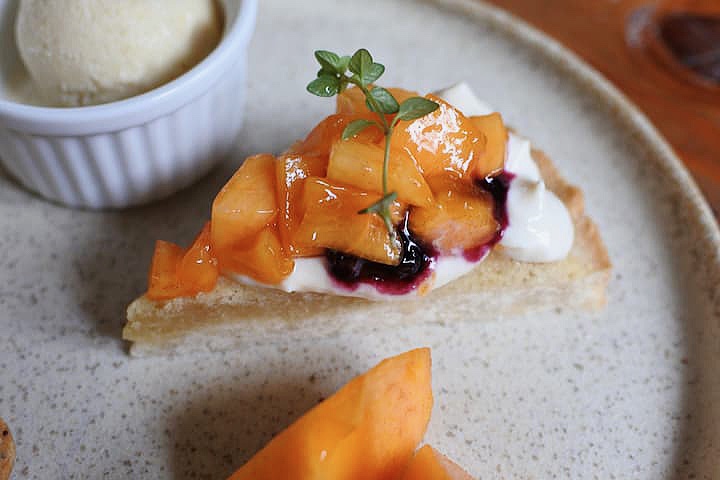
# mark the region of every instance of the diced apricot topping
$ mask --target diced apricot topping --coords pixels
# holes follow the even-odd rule
[[[394,149],[403,149],[416,161],[426,178],[439,175],[452,175],[462,178],[471,179],[478,162],[482,159],[486,141],[485,136],[475,126],[472,121],[445,101],[433,95],[429,95],[425,97],[441,105],[435,111],[425,116],[409,122],[399,122],[394,132],[391,144]]]
[[[445,176],[428,178],[428,182],[435,195],[435,203],[429,207],[412,207],[409,217],[409,228],[421,242],[432,245],[439,251],[445,253],[453,253],[478,246],[488,242],[496,235],[499,225],[494,216],[494,203],[491,195],[469,182]]]
[[[362,119],[369,119],[374,120],[372,114],[366,113],[364,114],[340,114],[330,115],[318,124],[310,133],[305,140],[294,145],[291,149],[291,153],[305,154],[306,153],[312,153],[324,155],[329,155],[332,145],[341,139],[342,134],[348,124],[355,120]],[[355,138],[359,141],[370,143],[375,143],[381,141],[384,137],[383,133],[377,126],[370,126],[357,134]]]
[[[305,180],[303,197],[304,215],[294,235],[293,244],[303,247],[321,247],[333,249],[358,256],[373,261],[393,265],[399,264],[400,258],[400,246],[392,244],[385,225],[376,214],[364,214],[358,213],[382,198],[380,194],[366,192],[353,187],[335,183],[321,178],[312,177]],[[394,222],[401,221],[405,208],[397,201],[392,204],[391,211]]]
[[[473,478],[458,465],[448,458],[438,452],[429,445],[425,445],[417,451],[411,461],[404,473],[398,480],[473,480]]]
[[[150,272],[148,297],[158,300],[195,294],[213,289],[220,270],[246,275],[262,283],[278,284],[293,271],[295,257],[322,255],[330,249],[388,265],[398,265],[402,255],[400,242],[389,234],[382,218],[377,213],[360,213],[382,198],[385,139],[383,129],[376,125],[363,129],[351,138],[343,141],[342,135],[347,126],[355,120],[392,121],[393,115],[381,117],[370,111],[360,88],[350,87],[337,97],[337,113],[322,120],[303,141],[297,142],[278,159],[268,153],[249,157],[221,190],[213,202],[211,220],[187,251],[171,243],[158,241]],[[474,179],[494,175],[504,167],[508,134],[500,114],[468,117],[438,97],[427,95],[440,105],[438,109],[418,119],[399,122],[394,128],[389,149],[387,190],[398,194],[391,206],[391,216],[394,226],[404,219],[410,207],[409,228],[417,239],[444,253],[455,253],[485,244],[494,238],[500,228],[493,214],[492,196],[473,184]],[[399,103],[418,94],[407,90],[390,88]]]
[[[213,255],[210,243],[210,224],[206,223],[204,227],[191,246],[187,251],[175,244],[163,241],[157,241],[149,275],[148,298],[155,300],[165,300],[182,296],[192,296],[198,293],[212,290],[217,282],[218,274],[217,262]]]
[[[500,114],[496,112],[488,115],[470,117],[475,126],[485,135],[487,141],[485,149],[485,153],[481,160],[477,163],[475,174],[476,178],[483,178],[497,174],[503,170],[505,162],[508,136],[508,132]]]
[[[220,191],[213,202],[212,211],[212,242],[215,249],[219,252],[247,242],[256,235],[265,227],[272,224],[276,220],[278,209],[275,188],[276,176],[275,157],[268,154],[262,154],[248,157],[240,168]]]
[[[201,231],[185,254],[180,262],[177,275],[180,286],[191,294],[210,291],[215,287],[219,274],[217,261],[215,257],[211,243],[211,239],[210,222],[207,222]]]
[[[159,240],[156,243],[149,275],[147,297],[153,300],[164,300],[183,295],[177,277],[177,268],[184,254],[184,250],[179,246],[173,243]]]
[[[315,256],[323,254],[324,249],[320,247],[300,246],[292,243],[292,238],[304,213],[302,198],[303,185],[306,178],[312,176],[325,177],[327,169],[327,155],[315,153],[295,154],[290,153],[279,157],[276,164],[277,186],[277,200],[280,210],[280,214],[278,222],[278,230],[283,248],[288,251],[294,256]]]
[[[249,243],[219,252],[219,262],[222,268],[238,274],[245,275],[259,282],[275,285],[279,283],[294,270],[294,261],[282,246],[276,227],[269,226],[262,229]]]
[[[382,185],[384,154],[384,149],[378,145],[362,143],[354,140],[340,141],[335,143],[331,151],[327,174],[328,179],[350,185],[366,191],[382,192]],[[432,193],[424,178],[414,161],[402,149],[391,152],[389,163],[388,189],[397,193],[400,201],[419,206],[429,206],[433,201]]]
[[[242,467],[231,476],[229,480],[275,480],[282,479],[305,480],[327,479],[338,480],[397,480],[403,473],[427,427],[432,407],[431,363],[429,350],[425,348],[411,351],[383,361],[374,368],[352,380],[333,395],[312,409],[274,438]]]

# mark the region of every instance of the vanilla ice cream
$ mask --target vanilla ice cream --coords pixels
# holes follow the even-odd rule
[[[43,102],[53,106],[78,106],[105,103],[137,95],[170,81],[188,70],[209,54],[218,43],[222,32],[222,13],[215,0],[20,0],[16,26],[16,39],[21,58]]]

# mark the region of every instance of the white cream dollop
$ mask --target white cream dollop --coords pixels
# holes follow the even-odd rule
[[[568,210],[554,193],[546,189],[538,168],[532,157],[532,150],[529,140],[510,132],[508,143],[505,170],[515,176],[509,186],[507,202],[508,225],[499,244],[502,252],[516,260],[527,262],[551,262],[564,259],[568,254],[574,242],[574,227]],[[434,93],[450,103],[468,116],[485,115],[495,111],[477,98],[468,85],[463,82]]]
[[[478,98],[466,82],[461,82],[452,86],[433,92],[434,95],[441,98],[462,112],[466,116],[478,116],[493,114],[496,110]]]
[[[290,293],[295,292],[309,292],[358,297],[374,300],[402,299],[422,295],[432,289],[438,288],[470,272],[479,263],[465,259],[461,254],[456,256],[442,256],[432,259],[428,267],[430,271],[425,280],[403,294],[384,293],[373,285],[366,283],[359,283],[351,288],[345,286],[331,277],[327,270],[325,257],[316,257],[296,258],[294,271],[277,285],[269,285],[258,282],[249,277],[230,272],[224,274],[236,282],[248,285],[272,288]]]
[[[530,141],[511,133],[508,143],[508,157],[506,161],[505,170],[515,175],[508,190],[506,206],[508,217],[508,225],[499,244],[503,253],[517,260],[527,262],[551,262],[564,259],[571,249],[574,239],[574,227],[568,210],[555,194],[547,189],[536,164],[532,159]]]

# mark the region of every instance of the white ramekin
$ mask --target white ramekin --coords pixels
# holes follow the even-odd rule
[[[248,44],[255,24],[258,0],[222,0],[225,14],[225,31],[220,44],[209,56],[184,75],[150,92],[124,100],[103,105],[73,108],[52,108],[31,106],[0,99],[0,161],[8,172],[29,189],[47,198],[69,206],[89,208],[120,208],[145,203],[168,195],[188,185],[202,176],[230,151],[242,125],[245,95]]]

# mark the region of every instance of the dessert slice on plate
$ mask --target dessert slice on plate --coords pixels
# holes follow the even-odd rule
[[[373,85],[384,69],[363,49],[350,58],[317,51],[322,70],[307,89],[323,96],[337,95],[337,111],[319,123],[307,136],[278,157],[266,153],[248,158],[215,198],[211,218],[188,249],[158,240],[151,267],[148,292],[129,306],[123,337],[133,342],[131,354],[140,355],[231,349],[250,342],[269,342],[273,336],[321,337],[339,332],[365,332],[410,323],[492,319],[533,310],[559,308],[595,308],[603,305],[611,265],[596,226],[584,213],[582,192],[564,180],[549,159],[522,137],[508,130],[500,114],[483,105],[464,83],[423,97],[403,89],[386,89]]]

